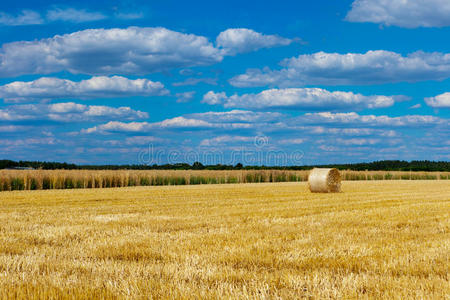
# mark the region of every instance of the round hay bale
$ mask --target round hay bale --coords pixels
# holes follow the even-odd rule
[[[337,169],[333,168],[314,168],[310,173],[308,177],[309,188],[311,192],[323,193],[340,192],[341,182],[341,178],[340,173]]]

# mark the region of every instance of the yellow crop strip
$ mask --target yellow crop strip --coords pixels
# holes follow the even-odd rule
[[[120,188],[0,192],[0,298],[52,298],[57,299],[134,298],[299,298],[304,297],[327,298],[380,298],[447,299],[450,295],[449,273],[450,245],[450,184],[448,180],[405,181],[367,181],[343,182],[341,194],[311,194],[305,182]]]

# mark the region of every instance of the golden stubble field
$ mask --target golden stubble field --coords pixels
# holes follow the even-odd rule
[[[141,187],[114,189],[25,191],[0,192],[0,298],[81,298],[85,299],[102,298],[343,298],[449,299],[450,295],[449,272],[450,246],[450,183],[446,181],[357,181],[343,183],[343,192],[338,194],[310,194],[305,183],[267,183],[259,184]]]

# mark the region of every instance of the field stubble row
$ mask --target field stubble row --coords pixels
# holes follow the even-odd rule
[[[327,194],[313,194],[308,191],[305,183],[247,184],[139,187],[103,189],[21,191],[0,193],[0,298],[46,299],[280,299],[306,298],[311,299],[448,299],[450,292],[448,267],[450,248],[450,190],[448,181],[406,181],[343,181],[343,193]]]

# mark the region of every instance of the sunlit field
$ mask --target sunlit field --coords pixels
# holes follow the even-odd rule
[[[344,181],[341,194],[310,194],[306,182],[178,186],[161,186],[97,189],[18,191],[0,193],[0,298],[138,298],[333,298],[448,299],[450,295],[449,271],[450,251],[450,182],[446,180]]]

